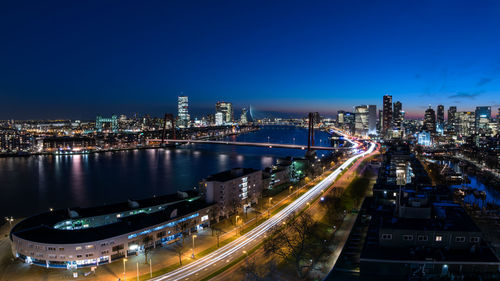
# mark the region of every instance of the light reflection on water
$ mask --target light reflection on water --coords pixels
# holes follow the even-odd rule
[[[198,185],[199,181],[206,176],[236,167],[246,167],[262,169],[275,163],[276,158],[288,156],[303,156],[305,151],[300,150],[271,148],[198,144],[192,144],[178,149],[137,150],[110,152],[99,154],[64,156],[41,156],[10,158],[0,158],[0,217],[8,216],[21,217],[48,210],[49,207],[56,208],[85,207],[120,202],[135,198],[143,198],[175,192],[184,189],[190,189]],[[266,127],[259,131],[231,137],[234,141],[267,142],[267,135],[274,141],[282,143],[293,143],[293,137],[296,144],[306,144],[308,130],[301,128],[272,128]],[[317,140],[321,139],[324,146],[329,134],[316,132]]]

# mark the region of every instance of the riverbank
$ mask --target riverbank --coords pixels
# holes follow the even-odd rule
[[[59,156],[82,155],[95,154],[112,152],[129,151],[137,150],[158,149],[173,148],[183,145],[181,144],[170,144],[160,145],[154,144],[156,145],[136,145],[132,147],[109,148],[103,149],[96,149],[86,150],[72,151],[64,150],[66,151],[42,152],[29,152],[7,153],[0,153],[0,158],[19,157],[42,156]],[[246,126],[247,130],[234,132],[229,133],[220,135],[196,138],[193,140],[217,140],[229,137],[257,131],[261,128],[258,126],[252,126],[247,128]]]

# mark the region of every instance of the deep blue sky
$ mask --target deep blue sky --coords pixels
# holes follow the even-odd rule
[[[390,93],[395,100],[402,101],[404,109],[412,115],[420,115],[429,104],[457,105],[460,110],[471,109],[478,105],[493,105],[495,113],[500,102],[500,2],[496,1],[281,1],[182,1],[3,1],[0,6],[0,118],[92,118],[97,114],[126,113],[136,112],[160,115],[164,112],[175,112],[176,96],[181,92],[189,96],[193,113],[212,111],[216,100],[232,101],[237,107],[251,105],[258,111],[304,112],[315,111],[332,114],[339,109],[349,109],[358,104],[381,104],[383,94]]]

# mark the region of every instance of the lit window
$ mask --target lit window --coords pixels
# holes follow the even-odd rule
[[[82,247],[80,246],[78,246],[75,248],[77,251],[82,250]]]
[[[436,236],[435,239],[436,242],[441,242],[442,240],[442,236]]]

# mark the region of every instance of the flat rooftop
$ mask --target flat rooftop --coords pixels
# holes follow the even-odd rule
[[[73,244],[84,243],[106,239],[133,232],[172,220],[186,215],[207,207],[211,205],[196,197],[179,198],[178,194],[171,194],[145,199],[131,201],[135,203],[126,202],[109,205],[87,208],[77,208],[56,210],[39,214],[28,218],[15,225],[11,231],[11,234],[23,239],[39,243],[54,244]],[[54,228],[54,225],[65,220],[71,220],[124,212],[165,204],[169,202],[173,204],[166,205],[162,210],[151,213],[141,213],[119,218],[113,223],[95,227],[70,230]],[[78,213],[79,217],[72,217],[70,214],[75,212]]]
[[[205,181],[211,181],[224,182],[229,181],[261,170],[259,170],[251,168],[233,168],[233,169],[219,173],[211,175],[206,178],[205,177]]]

